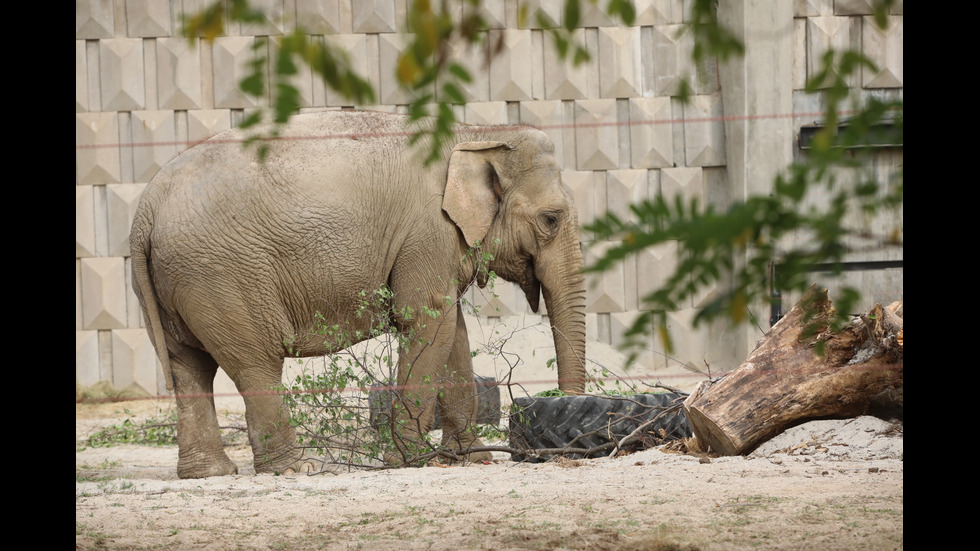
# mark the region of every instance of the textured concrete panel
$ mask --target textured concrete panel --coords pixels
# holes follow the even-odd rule
[[[369,42],[374,38],[365,35],[351,34],[341,34],[324,37],[332,46],[346,53],[349,57],[353,69],[364,78],[371,78],[371,57],[369,51]],[[325,84],[319,76],[313,74],[314,88],[324,87],[326,97],[325,106],[352,106],[352,100],[348,99]],[[378,82],[371,82],[372,84],[377,92]]]
[[[82,330],[84,325],[82,299],[81,266],[81,260],[76,257],[75,266],[75,330],[78,331]]]
[[[200,63],[201,48],[198,40],[192,45],[184,38],[161,38],[156,41],[157,69],[156,82],[159,106],[163,109],[200,109],[203,105],[202,100],[201,61]]]
[[[187,112],[187,138],[190,144],[181,145],[179,149],[184,149],[223,131],[230,129],[231,126],[229,110],[224,109],[218,110],[199,110]]]
[[[564,132],[562,128],[564,121],[563,115],[564,111],[562,101],[528,101],[520,103],[520,122],[541,129],[551,138],[555,148],[556,161],[560,167],[565,166],[564,141]]]
[[[667,313],[667,329],[673,344],[672,354],[666,355],[666,368],[682,366],[696,372],[702,372],[706,370],[705,363],[711,343],[704,327],[693,328],[693,318],[695,313],[694,309],[685,309]],[[662,344],[655,341],[654,347]]]
[[[114,184],[107,186],[107,204],[109,255],[126,257],[130,255],[129,242],[129,235],[136,208],[146,184]]]
[[[471,46],[460,44],[453,44],[452,49],[451,59],[466,68],[472,80],[468,83],[457,83],[463,96],[467,102],[484,102],[489,100],[490,96],[489,86],[490,78],[488,67],[489,59],[486,42]],[[437,90],[437,97],[442,101],[450,101],[440,89]]]
[[[836,300],[841,297],[846,287],[859,290],[861,295],[853,313],[868,313],[877,303],[886,306],[895,301],[904,300],[904,268],[899,268],[886,269],[864,270],[843,272],[839,277],[828,273],[813,274],[813,282],[828,290],[829,295],[832,300]],[[800,293],[794,291],[785,293],[782,297],[782,314],[785,315],[802,298]]]
[[[251,58],[254,39],[250,37],[219,37],[214,40],[212,52],[214,106],[220,108],[252,108],[258,106],[255,99],[244,94],[239,88],[239,83],[248,73],[248,62]]]
[[[76,113],[76,184],[85,185],[96,185],[116,182],[120,181],[121,172],[117,115],[112,112]]]
[[[76,214],[76,258],[96,256],[95,229],[95,203],[93,186],[76,186],[75,210]]]
[[[617,336],[612,343],[615,348],[626,354],[635,354],[633,366],[640,368],[639,373],[635,375],[636,369],[626,370],[626,378],[642,384],[652,385],[658,383],[688,391],[692,390],[705,376],[701,373],[696,373],[693,369],[681,367],[674,356],[665,352],[665,347],[660,333],[651,333],[652,326],[646,325],[647,333],[640,341],[636,348],[627,348],[621,335],[631,327],[636,317],[636,312],[610,314],[610,332]]]
[[[544,72],[543,78],[545,99],[554,100],[563,100],[584,99],[589,97],[590,83],[598,81],[599,75],[599,68],[595,59],[596,52],[589,53],[594,58],[588,62],[576,66],[569,60],[560,58],[551,38],[546,35],[543,46]],[[572,40],[581,43],[586,43],[585,30],[578,29],[572,33]]]
[[[853,205],[854,209],[841,220],[841,224],[849,230],[847,235],[841,237],[840,243],[854,252],[844,256],[843,261],[881,261],[902,260],[904,248],[900,246],[886,246],[882,241],[888,236],[903,233],[904,217],[902,208],[895,211],[883,209],[873,214],[865,212]],[[873,179],[879,187],[879,193],[893,192],[897,174],[903,170],[903,155],[900,150],[881,150],[872,157],[865,167],[857,168],[838,167],[833,173],[834,181],[843,189],[852,189],[868,179]],[[822,185],[809,190],[800,205],[800,210],[817,209],[822,212],[826,212],[833,193]],[[806,234],[796,234],[784,237],[786,246],[805,247],[811,242]]]
[[[164,164],[176,156],[178,150],[175,143],[175,128],[173,111],[141,111],[133,112],[132,131],[134,180],[138,182],[148,182]]]
[[[689,50],[690,34],[683,25],[665,25],[653,27],[653,96],[666,96],[677,95],[683,79],[692,75],[684,75],[684,68],[688,66],[690,57]]]
[[[127,256],[124,260],[124,272],[126,277],[127,325],[128,328],[145,328],[142,310],[138,299],[133,291],[132,278],[132,258]]]
[[[629,258],[623,262],[617,263],[602,273],[590,273],[586,275],[586,312],[606,313],[613,312],[622,312],[626,310],[626,268],[634,264],[633,259]],[[585,265],[590,265],[597,261],[613,243],[609,242],[594,242],[584,247]]]
[[[605,27],[598,30],[598,62],[600,78],[600,96],[604,98],[627,98],[642,95],[642,76],[640,40],[640,27]]]
[[[76,353],[75,355],[76,367],[75,375],[76,379],[76,384],[86,386],[95,384],[102,380],[99,362],[100,357],[99,350],[99,340],[97,331],[76,331]]]
[[[118,257],[81,258],[81,276],[83,329],[89,330],[104,329],[116,329],[126,327],[126,281],[123,258]]]
[[[133,38],[115,38],[100,40],[99,45],[100,81],[102,97],[102,111],[129,111],[143,109],[145,105],[144,65],[142,40]]]
[[[670,97],[653,97],[649,98],[630,98],[630,132],[631,166],[635,168],[651,168],[670,167],[674,165],[673,123]]]
[[[323,34],[332,34],[349,33],[352,29],[343,27],[351,25],[350,18],[350,3],[345,0],[295,0],[295,11],[297,25],[307,33],[316,35]],[[346,20],[347,25],[344,25],[345,21],[342,15],[347,15]],[[344,8],[343,13],[341,8],[342,4]]]
[[[807,48],[808,78],[816,74],[820,70],[824,54],[831,49],[838,52],[850,49],[858,49],[859,45],[854,38],[859,33],[858,26],[861,20],[848,17],[812,17],[807,19]],[[847,82],[849,86],[856,86],[858,82],[852,82],[857,79],[852,76]],[[823,85],[830,85],[829,81]]]
[[[115,35],[114,28],[114,0],[76,0],[75,4],[76,14],[76,24],[75,39],[91,39],[110,38]]]
[[[649,348],[643,347],[639,349],[627,347],[624,335],[627,330],[632,326],[639,314],[636,310],[626,312],[609,313],[609,344],[625,353],[636,353],[641,364],[645,367],[658,367],[651,363],[651,358],[647,350],[644,354],[642,348]]]
[[[722,320],[700,323],[696,328],[692,325],[697,309],[685,309],[668,313],[667,326],[674,345],[674,352],[666,357],[667,369],[679,374],[689,372],[691,377],[683,379],[691,382],[680,385],[689,388],[700,379],[719,376],[739,366],[744,358],[733,353],[736,349],[737,332]],[[660,346],[659,342],[655,340],[655,346]],[[686,370],[675,369],[682,367]]]
[[[873,14],[875,4],[877,3],[876,0],[833,0],[833,11],[835,15],[869,15]]]
[[[250,6],[257,8],[262,19],[259,21],[242,24],[240,34],[252,36],[272,36],[284,34],[285,29],[284,25],[286,22],[284,18],[285,9],[283,0],[251,0]]]
[[[805,88],[807,76],[806,41],[806,19],[800,18],[796,18],[793,22],[793,72],[792,81],[794,90],[801,90]]]
[[[630,210],[631,205],[651,198],[655,195],[649,183],[648,171],[644,169],[627,169],[623,170],[611,170],[606,173],[606,207],[608,211],[617,215],[620,219],[633,221],[635,217]]]
[[[378,34],[380,67],[389,69],[380,70],[380,80],[378,92],[378,100],[383,104],[408,104],[408,95],[400,88],[393,68],[397,67],[398,59],[407,46],[406,38],[400,34],[390,33]]]
[[[96,252],[96,256],[107,256],[108,233],[107,224],[108,220],[107,211],[107,186],[93,186],[94,212],[94,223]]]
[[[794,0],[793,4],[794,14],[794,18],[802,18],[821,15],[833,15],[833,0]]]
[[[903,52],[904,28],[902,16],[894,16],[888,18],[887,28],[878,28],[873,17],[862,17],[862,51],[876,66],[878,71],[874,72],[866,68],[863,69],[862,83],[865,88],[901,88],[904,84],[904,56]]]
[[[673,25],[683,23],[686,13],[684,6],[684,0],[638,0],[635,2],[636,14],[636,25],[642,25],[646,26],[653,25]]]
[[[692,199],[696,199],[702,207],[706,204],[706,195],[703,175],[703,171],[699,168],[693,167],[677,167],[661,169],[661,193],[668,202],[673,203],[677,196],[681,196],[685,204],[689,204]]]
[[[604,3],[587,1],[585,2],[579,2],[581,14],[580,15],[580,22],[579,26],[584,28],[613,26],[621,24],[620,20],[612,18],[606,13],[606,6]]]
[[[482,0],[478,6],[473,6],[468,3],[463,3],[462,9],[464,14],[468,15],[476,10],[482,18],[486,29],[502,29],[507,27],[507,8],[510,0]]]
[[[89,100],[87,76],[88,70],[86,51],[86,43],[80,40],[76,40],[75,45],[76,77],[76,113],[81,112],[89,111]]]
[[[497,279],[492,289],[488,287],[482,289],[476,286],[471,287],[469,299],[481,317],[500,317],[521,314],[530,311],[525,294],[517,284]],[[543,298],[540,301],[539,314],[545,311]]]
[[[526,30],[489,31],[491,41],[502,39],[503,47],[500,53],[492,58],[490,66],[490,99],[504,101],[523,101],[533,99],[532,88],[531,67],[529,63],[532,57],[532,47],[531,32]]]
[[[352,2],[353,32],[358,33],[389,33],[399,31],[396,19],[395,3],[390,0],[361,0]]]
[[[171,3],[154,0],[125,0],[127,36],[144,38],[153,37],[163,37],[172,35],[171,20]]]
[[[562,21],[562,8],[565,0],[529,0],[525,3],[527,7],[527,16],[521,28],[537,29],[544,28],[552,28],[559,27]]]
[[[619,137],[616,101],[611,99],[576,100],[575,108],[576,168],[580,170],[595,170],[614,169],[619,167]]]
[[[678,265],[677,251],[678,247],[676,242],[660,244],[643,249],[636,254],[636,291],[638,298],[638,310],[650,310],[653,306],[644,299],[660,289],[675,272]]]
[[[463,119],[466,123],[478,125],[496,125],[508,123],[507,102],[497,101],[499,102],[479,102],[469,103],[465,104]]]
[[[596,196],[604,192],[605,186],[602,180],[602,174],[590,171],[562,171],[562,183],[568,190],[576,206],[580,228],[593,223],[598,213],[605,211],[596,209]],[[580,241],[591,242],[595,237],[581,229]]]
[[[130,388],[134,385],[138,385],[142,390],[151,395],[158,395],[158,376],[159,370],[155,351],[145,329],[118,329],[112,331],[112,374],[113,386],[118,389]]]
[[[689,103],[684,106],[684,145],[686,166],[720,166],[725,164],[725,127],[723,119],[724,112],[721,94],[708,96],[692,96]]]

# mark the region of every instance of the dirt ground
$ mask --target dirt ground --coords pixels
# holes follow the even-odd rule
[[[871,417],[808,423],[787,431],[745,457],[706,458],[651,449],[623,457],[530,464],[511,462],[507,454],[496,454],[492,464],[351,472],[337,475],[256,476],[245,439],[228,447],[229,456],[239,465],[240,475],[183,481],[176,477],[177,447],[116,446],[105,448],[84,447],[85,438],[99,428],[169,411],[172,402],[147,400],[112,404],[76,404],[76,549],[298,550],[327,549],[405,550],[534,549],[716,550],[739,549],[900,549],[904,548],[903,426]]]

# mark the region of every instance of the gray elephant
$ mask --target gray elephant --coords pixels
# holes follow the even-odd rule
[[[180,154],[160,170],[142,195],[131,231],[133,285],[169,388],[175,392],[178,412],[179,478],[196,478],[237,473],[237,467],[223,452],[212,394],[215,373],[220,364],[244,396],[249,437],[257,472],[298,472],[313,469],[315,462],[300,452],[282,398],[267,390],[281,382],[284,356],[319,356],[330,352],[321,338],[304,338],[317,321],[357,324],[358,292],[386,287],[391,291],[392,312],[429,309],[442,312],[437,318],[395,316],[394,327],[419,337],[399,359],[397,381],[406,388],[423,381],[452,381],[440,390],[423,388],[405,412],[405,431],[416,434],[431,429],[435,400],[440,401],[444,442],[463,450],[481,443],[466,430],[477,409],[470,351],[463,316],[457,300],[473,280],[481,280],[471,247],[495,243],[488,269],[521,287],[535,312],[542,293],[553,328],[560,389],[573,394],[585,392],[584,282],[576,210],[560,182],[552,143],[541,130],[518,126],[492,127],[461,126],[444,150],[443,161],[425,165],[410,145],[404,116],[347,110],[295,115],[262,162],[240,144],[245,135],[237,129],[225,132]],[[469,459],[486,459],[486,451]]]

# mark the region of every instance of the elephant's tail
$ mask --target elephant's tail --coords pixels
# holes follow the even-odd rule
[[[152,215],[147,208],[141,208],[137,214],[130,237],[130,241],[132,272],[132,283],[133,289],[143,308],[145,324],[161,365],[166,385],[167,391],[173,391],[175,387],[163,326],[161,320],[157,296],[149,270],[149,263],[151,252],[150,231],[153,225]]]

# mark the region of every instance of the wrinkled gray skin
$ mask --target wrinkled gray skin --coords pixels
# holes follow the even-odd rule
[[[554,334],[560,389],[570,393],[583,393],[585,377],[584,287],[575,208],[561,185],[552,143],[541,131],[526,127],[465,127],[446,148],[443,161],[424,168],[407,144],[403,117],[371,112],[335,111],[293,117],[283,140],[275,141],[264,164],[257,162],[251,149],[243,150],[239,131],[232,130],[188,150],[163,167],[145,189],[131,231],[133,285],[178,408],[179,477],[194,478],[237,473],[237,467],[223,452],[213,399],[213,379],[220,364],[245,396],[247,426],[257,472],[299,472],[314,469],[315,461],[301,454],[292,427],[280,421],[289,415],[280,397],[262,392],[281,382],[283,358],[287,355],[314,356],[328,353],[321,338],[309,338],[318,311],[326,322],[363,330],[354,314],[360,292],[390,287],[394,310],[430,308],[443,311],[437,320],[423,316],[392,320],[400,332],[418,331],[424,341],[399,357],[398,384],[407,385],[427,380],[454,383],[438,395],[434,389],[420,391],[422,408],[409,407],[408,433],[431,429],[435,399],[440,401],[445,442],[460,449],[481,443],[462,429],[477,416],[471,358],[462,312],[455,301],[474,279],[475,268],[466,251],[476,242],[499,243],[489,268],[504,279],[520,284],[535,312],[543,293]],[[469,455],[475,460],[488,458],[485,452]]]

